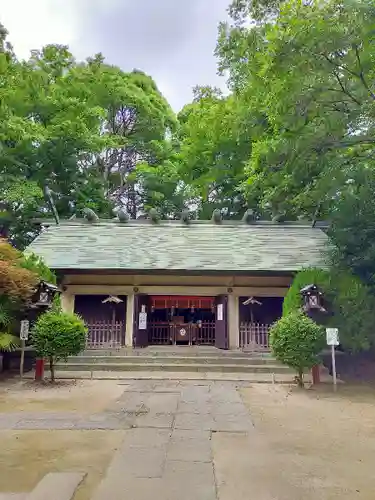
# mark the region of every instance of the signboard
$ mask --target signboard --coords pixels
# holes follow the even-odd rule
[[[142,330],[146,330],[147,328],[147,313],[145,312],[140,312],[139,315],[139,329]]]
[[[218,304],[217,309],[217,320],[219,320],[219,321],[223,320],[223,304]]]
[[[20,339],[23,340],[28,340],[29,334],[29,321],[27,320],[23,320],[21,321],[20,334]]]
[[[327,345],[332,346],[338,346],[340,342],[339,341],[339,333],[337,328],[326,328],[326,341]]]

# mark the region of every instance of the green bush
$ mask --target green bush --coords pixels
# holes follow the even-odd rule
[[[56,362],[61,359],[66,360],[68,356],[77,355],[84,350],[87,336],[87,329],[82,319],[78,316],[74,314],[66,313],[53,309],[39,317],[34,326],[31,336],[34,347],[38,356],[44,358],[48,358],[50,366],[51,380],[55,381],[54,367]]]
[[[275,357],[283,363],[296,370],[299,385],[303,387],[303,375],[305,370],[310,368],[319,363],[319,354],[323,348],[325,343],[324,329],[318,325],[300,311],[295,311],[283,317],[276,323],[272,327],[270,333],[270,340],[272,351]]]
[[[350,273],[335,269],[331,270],[326,270],[314,268],[310,268],[300,271],[296,276],[283,302],[283,317],[300,309],[302,305],[300,289],[309,284],[315,284],[322,290],[331,314],[325,318],[325,325],[338,328],[342,346],[347,350],[355,352],[366,350],[375,345],[374,325],[375,321],[375,298],[368,287],[361,282],[359,278]]]

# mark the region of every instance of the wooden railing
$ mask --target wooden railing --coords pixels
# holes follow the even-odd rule
[[[205,322],[202,322],[201,327],[197,329],[197,336],[196,343],[199,345],[214,345],[215,343],[215,323],[214,321],[210,322],[209,321]]]
[[[125,334],[124,327],[124,323],[122,322],[97,321],[95,322],[87,322],[86,324],[88,328],[88,334],[86,346],[87,349],[112,348],[119,348],[123,345]]]
[[[149,326],[149,343],[155,345],[168,345],[172,343],[172,339],[173,335],[169,323],[156,322],[152,322]]]
[[[204,345],[214,345],[215,341],[215,322],[202,322],[201,327],[196,324],[175,324],[167,322],[152,322],[149,326],[149,343],[153,345],[165,345],[174,344],[178,342],[187,342],[190,346],[191,344]]]
[[[269,339],[269,331],[272,326],[267,324],[253,323],[240,323],[240,348],[250,348],[263,350],[267,350],[270,348]]]

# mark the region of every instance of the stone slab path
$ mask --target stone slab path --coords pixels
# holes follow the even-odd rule
[[[107,473],[92,500],[121,500],[125,498],[143,500],[159,498],[165,500],[189,500],[196,498],[203,500],[215,500],[219,498],[212,447],[212,434],[220,432],[240,433],[245,436],[252,432],[253,428],[249,414],[233,383],[204,383],[200,384],[171,382],[156,383],[136,381],[131,385],[112,411],[116,414],[122,411],[134,417],[133,426],[109,467]]]
[[[90,415],[83,415],[76,412],[21,412],[0,414],[0,429],[82,429],[99,430],[126,429],[126,436],[114,456],[92,500],[111,500],[136,499],[191,500],[195,498],[202,500],[227,500],[219,494],[221,486],[226,484],[226,478],[215,471],[214,442],[219,435],[237,436],[242,440],[249,440],[255,431],[248,411],[237,389],[238,383],[221,381],[136,380],[123,382],[124,393],[103,412]]]

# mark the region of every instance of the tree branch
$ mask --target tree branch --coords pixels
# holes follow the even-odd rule
[[[364,76],[364,72],[360,57],[359,51],[358,49],[358,45],[354,45],[354,47],[358,64],[359,70],[360,72],[358,76],[364,86],[373,100],[375,100],[375,95],[370,88]]]
[[[343,93],[344,93],[354,102],[358,105],[360,106],[361,104],[361,102],[348,91],[343,84],[341,79],[339,75],[336,71],[333,71],[333,73],[337,80],[341,88]]]

